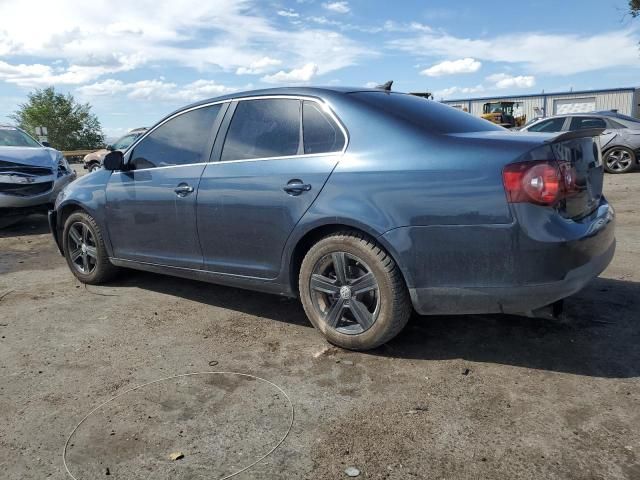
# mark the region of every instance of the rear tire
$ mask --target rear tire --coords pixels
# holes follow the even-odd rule
[[[89,164],[88,168],[88,172],[91,173],[99,169],[100,168],[100,164],[96,162],[93,162]]]
[[[77,279],[86,284],[100,284],[106,282],[115,276],[118,270],[109,260],[100,229],[92,216],[85,212],[78,211],[71,214],[65,221],[62,240],[64,254],[70,269]]]
[[[311,323],[333,344],[351,350],[367,350],[380,346],[395,337],[405,326],[412,311],[409,295],[400,270],[391,257],[373,240],[352,232],[342,232],[324,238],[311,247],[303,260],[299,277],[299,290],[302,304]]]
[[[628,173],[634,169],[636,162],[636,158],[634,153],[631,149],[624,147],[613,147],[607,150],[603,156],[604,169],[609,173],[616,174]]]

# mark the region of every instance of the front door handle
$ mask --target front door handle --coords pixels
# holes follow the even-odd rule
[[[304,192],[310,191],[312,187],[311,184],[305,184],[300,180],[292,180],[282,189],[289,194],[295,196],[299,195]]]
[[[180,183],[174,190],[175,193],[180,197],[184,197],[188,195],[194,191],[194,188],[185,183]]]

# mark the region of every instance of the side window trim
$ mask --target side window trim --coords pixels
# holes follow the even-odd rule
[[[209,163],[213,163],[220,162],[223,147],[229,130],[230,124],[239,102],[234,100],[229,103],[229,105],[219,127],[214,145],[210,156]]]
[[[164,119],[146,131],[135,140],[129,147],[124,155],[123,160],[125,164],[129,163],[132,155],[136,147],[149,135],[166,123],[182,115],[195,110],[212,107],[221,104],[221,107],[212,126],[207,144],[204,150],[203,161],[197,163],[208,164],[208,158],[205,152],[211,152],[218,135],[221,124],[229,105],[230,101],[227,100],[201,105],[181,111]],[[131,171],[137,171],[154,170],[160,168],[173,168],[185,165],[172,165],[134,170]]]
[[[324,153],[305,154],[304,149],[302,117],[303,113],[303,101],[309,101],[323,107],[327,104],[316,97],[309,97],[302,95],[267,95],[265,96],[246,97],[228,100],[229,106],[218,130],[215,142],[210,159],[210,163],[218,163],[222,164],[240,162],[249,162],[267,160],[290,159],[288,158],[323,156],[334,155],[343,155],[346,151],[350,142],[350,138],[346,127],[338,116],[329,108],[328,114],[338,126],[344,137],[344,143],[343,148],[339,151]],[[286,156],[258,158],[235,160],[221,161],[222,149],[237,105],[242,101],[266,99],[297,99],[300,103],[300,134],[298,154]]]

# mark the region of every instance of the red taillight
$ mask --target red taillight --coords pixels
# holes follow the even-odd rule
[[[511,163],[503,169],[503,181],[509,203],[516,203],[528,202],[543,205],[552,205],[575,189],[575,173],[570,164],[564,162],[546,161]]]

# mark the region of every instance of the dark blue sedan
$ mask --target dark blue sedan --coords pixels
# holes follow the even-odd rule
[[[110,152],[102,169],[76,180],[61,193],[50,216],[52,232],[74,275],[82,282],[93,284],[107,282],[122,266],[300,298],[310,320],[333,344],[356,350],[375,348],[394,337],[405,325],[413,309],[422,314],[506,313],[536,315],[582,288],[609,264],[615,248],[613,211],[602,194],[603,168],[596,130],[551,134],[515,133],[436,102],[409,95],[379,90],[324,88],[287,88],[240,93],[201,102],[170,114],[139,138],[126,152]]]

